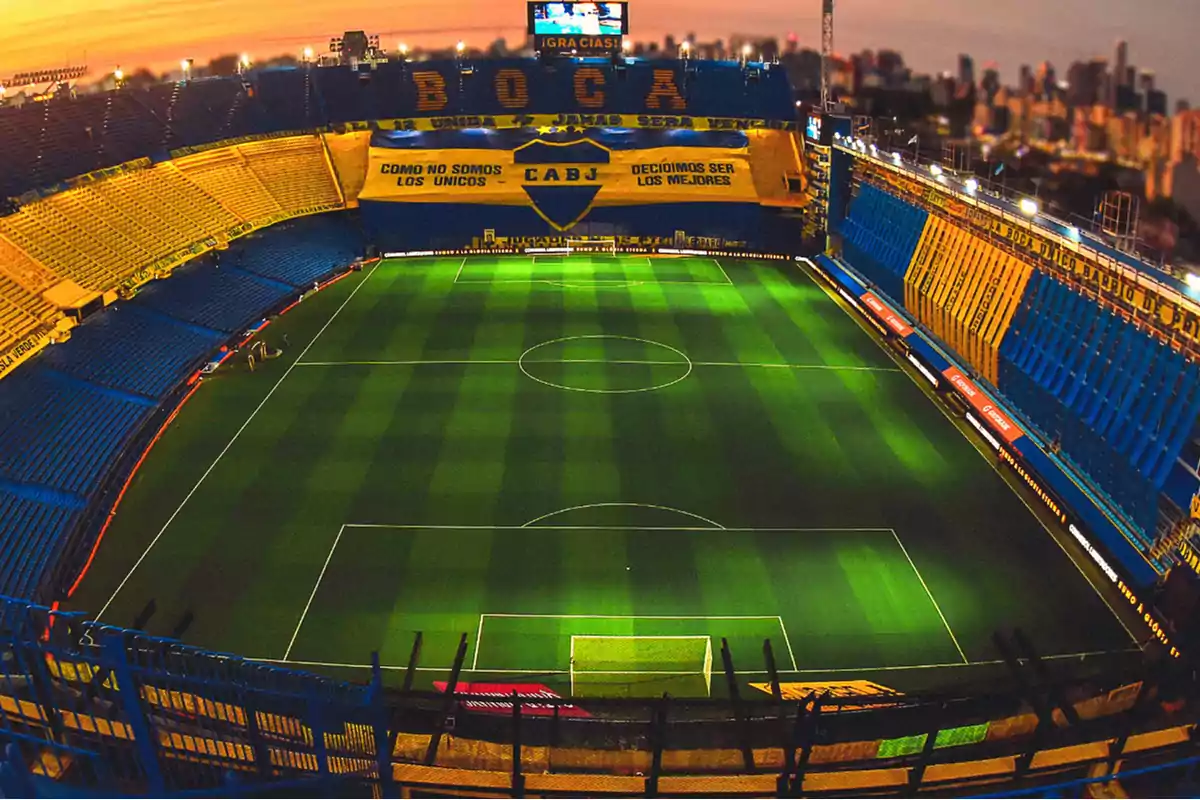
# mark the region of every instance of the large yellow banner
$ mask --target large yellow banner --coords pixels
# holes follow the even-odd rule
[[[561,190],[568,190],[574,201],[581,193],[589,198],[588,206],[602,206],[697,202],[758,203],[758,199],[750,166],[748,148],[666,147],[614,151],[587,139],[564,144],[537,140],[512,150],[494,149],[442,149],[438,150],[371,148],[368,173],[359,199],[401,202],[536,205],[554,197]]]

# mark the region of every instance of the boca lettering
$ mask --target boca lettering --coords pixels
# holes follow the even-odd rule
[[[528,106],[529,102],[528,79],[524,72],[518,69],[506,68],[497,71],[494,81],[497,99],[500,105],[507,109],[522,109]]]
[[[413,71],[412,79],[416,87],[417,97],[416,108],[420,111],[440,111],[447,107],[448,101],[445,78],[437,71]]]
[[[674,110],[684,110],[687,106],[676,84],[675,70],[665,69],[655,69],[653,73],[653,81],[650,91],[645,99],[645,106],[649,109],[655,109],[666,108]]]
[[[576,70],[574,77],[574,91],[576,102],[584,108],[602,108],[606,101],[606,95],[602,88],[606,82],[605,74],[599,69],[594,67],[583,67]]]

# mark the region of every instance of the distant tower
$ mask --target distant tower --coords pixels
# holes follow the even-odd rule
[[[1126,79],[1128,60],[1128,46],[1126,40],[1117,40],[1113,64],[1108,85],[1109,93],[1108,99],[1110,108],[1116,109],[1118,103],[1119,89]]]
[[[830,76],[834,45],[833,32],[833,22],[834,0],[822,0],[823,4],[822,21],[822,41],[821,52],[822,56],[821,75],[821,102],[822,110],[828,111],[831,105],[830,86]]]

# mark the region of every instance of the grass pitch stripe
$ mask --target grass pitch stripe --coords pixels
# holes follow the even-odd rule
[[[371,278],[382,262],[380,260],[366,275],[339,306],[304,349],[267,393],[197,481],[133,565],[95,617],[96,622],[100,620],[132,576],[190,500],[259,413],[299,363],[361,289]]]

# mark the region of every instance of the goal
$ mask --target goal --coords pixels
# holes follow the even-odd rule
[[[571,694],[575,697],[657,697],[665,693],[680,697],[706,697],[710,696],[713,653],[711,638],[707,636],[659,636],[571,635],[570,666]]]
[[[592,237],[590,238],[568,238],[567,243],[567,250],[569,255],[596,255],[613,257],[617,256],[616,237]]]

